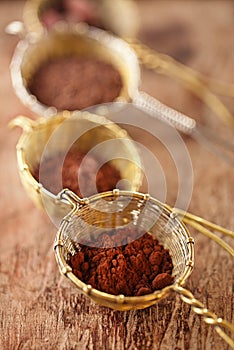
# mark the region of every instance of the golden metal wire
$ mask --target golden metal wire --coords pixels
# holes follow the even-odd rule
[[[181,298],[185,303],[189,304],[194,312],[202,317],[205,323],[214,326],[215,331],[222,337],[225,342],[227,342],[234,350],[234,341],[219,327],[222,327],[231,332],[234,334],[234,325],[233,325],[227,321],[219,317],[214,313],[210,311],[199,301],[198,301],[190,291],[178,285],[174,287],[174,291],[179,294]]]
[[[234,239],[234,232],[218,225],[208,221],[200,217],[182,210],[174,208],[173,212],[178,214],[181,218],[184,223],[189,225],[193,227],[199,232],[211,239],[215,241],[218,244],[224,249],[234,258],[234,249],[227,243],[221,238],[217,236],[211,231],[212,230],[221,233]],[[212,229],[210,230],[208,229],[208,228]]]
[[[230,230],[224,228],[220,226],[193,214],[174,208],[173,212],[179,215],[184,223],[189,225],[195,228],[199,232],[213,240],[218,244],[230,254],[233,259],[234,257],[234,249],[227,243],[221,238],[217,236],[206,227],[208,227],[213,230],[221,233],[229,237],[234,238],[234,232]],[[180,295],[183,301],[184,301],[192,306],[193,311],[201,315],[206,323],[214,325],[217,333],[234,349],[234,341],[219,327],[221,326],[234,333],[234,326],[225,320],[216,316],[214,313],[210,312],[199,302],[194,298],[193,294],[184,288],[178,287],[177,291]]]

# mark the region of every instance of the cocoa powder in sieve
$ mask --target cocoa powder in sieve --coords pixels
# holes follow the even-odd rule
[[[37,181],[43,184],[46,189],[55,194],[59,193],[64,188],[68,188],[78,195],[80,197],[87,197],[98,192],[102,192],[114,189],[121,178],[120,171],[108,162],[103,164],[99,159],[73,148],[72,147],[67,154],[64,161],[64,154],[58,153],[53,156],[43,159],[39,167],[39,165],[33,169],[32,174]]]
[[[32,76],[28,83],[28,90],[42,103],[47,106],[53,106],[60,110],[70,110],[68,111],[80,110],[95,105],[114,101],[120,94],[123,84],[121,76],[117,69],[112,64],[90,57],[86,57],[71,56],[67,57],[57,57],[41,64]]]
[[[89,245],[85,244],[79,244],[79,250],[75,255],[71,256],[69,262],[75,275],[84,282],[101,291],[116,295],[123,294],[127,296],[138,296],[148,294],[161,289],[173,283],[172,271],[173,267],[172,260],[168,250],[163,247],[151,234],[142,232],[133,225],[129,225],[123,228],[114,229],[110,232],[101,234],[94,242],[89,242]]]

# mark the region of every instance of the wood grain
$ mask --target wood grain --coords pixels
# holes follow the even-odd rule
[[[15,145],[20,134],[18,130],[10,131],[7,127],[8,122],[15,116],[22,113],[34,117],[15,97],[10,81],[9,66],[12,54],[18,39],[6,35],[3,30],[7,23],[16,19],[21,19],[24,1],[0,1],[0,43],[1,47],[0,58],[0,91],[1,111],[0,134],[1,193],[0,208],[1,229],[0,236],[0,349],[7,350],[31,349],[86,350],[112,349],[121,350],[147,350],[151,349],[170,350],[188,349],[199,350],[228,349],[227,345],[219,338],[213,329],[209,326],[175,295],[150,308],[138,311],[118,312],[97,306],[79,294],[73,286],[59,275],[52,248],[56,230],[46,215],[34,207],[21,186],[17,172]],[[156,49],[170,54],[192,67],[217,78],[233,82],[234,54],[234,8],[233,1],[157,1],[143,0],[138,2],[142,16],[142,28],[153,31],[156,40],[149,42]],[[191,211],[228,228],[234,229],[233,205],[234,185],[233,169],[192,139],[184,137],[191,158],[194,176],[193,193],[190,206]],[[234,291],[233,260],[213,242],[191,230],[196,240],[195,251],[195,269],[186,286],[212,311],[234,323]],[[199,101],[176,83],[167,78],[155,75],[143,68],[141,89],[200,120],[204,120],[217,124],[213,114]],[[167,201],[173,205],[177,192],[177,183],[173,174],[177,171],[171,161],[166,161],[165,150],[158,149],[158,144],[138,130],[132,131],[135,138],[158,155],[165,174],[168,188]],[[234,113],[234,100],[227,100],[227,104]],[[224,129],[223,133],[229,134],[230,130]]]

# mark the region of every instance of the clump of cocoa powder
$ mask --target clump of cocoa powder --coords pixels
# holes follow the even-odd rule
[[[116,295],[123,294],[127,296],[138,296],[148,294],[161,289],[173,283],[172,271],[173,267],[172,260],[168,250],[163,247],[151,234],[142,232],[135,227],[129,225],[123,228],[114,229],[110,232],[101,235],[93,242],[88,245],[83,243],[79,245],[79,250],[75,255],[71,256],[69,262],[75,275],[84,282],[101,291]]]
[[[70,110],[68,111],[80,110],[95,105],[114,101],[120,94],[123,84],[121,76],[116,68],[112,64],[90,57],[68,56],[70,57],[57,57],[42,63],[32,76],[28,83],[28,90],[43,104],[47,106],[53,106],[60,110]]]
[[[46,189],[55,194],[59,193],[64,188],[68,188],[78,195],[80,197],[87,197],[98,192],[104,192],[109,190],[113,190],[121,179],[121,175],[118,169],[109,163],[106,163],[101,166],[101,161],[93,156],[87,154],[71,147],[64,160],[64,154],[60,153],[42,160],[41,164],[36,167],[32,172],[32,174],[37,181],[41,183]]]

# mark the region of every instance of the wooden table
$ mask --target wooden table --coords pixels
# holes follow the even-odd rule
[[[0,69],[1,75],[0,84],[1,118],[0,139],[1,185],[0,216],[1,220],[0,245],[0,348],[4,350],[19,349],[79,349],[114,349],[118,350],[151,349],[228,349],[227,345],[220,339],[212,327],[207,325],[182,302],[178,296],[171,297],[145,310],[125,312],[117,312],[95,305],[78,293],[59,273],[55,260],[52,247],[56,231],[46,214],[36,208],[27,196],[20,182],[17,170],[15,146],[20,134],[19,130],[10,131],[7,125],[12,118],[19,114],[25,114],[34,117],[16,98],[10,80],[9,65],[18,38],[9,36],[4,33],[4,27],[12,20],[21,19],[24,1],[0,1],[1,34]],[[171,55],[202,72],[225,81],[233,82],[234,54],[234,7],[232,1],[142,1],[137,2],[140,8],[143,28],[152,31],[154,35],[146,35],[150,43],[156,49]],[[230,229],[234,229],[233,203],[234,187],[233,168],[221,160],[191,138],[185,136],[184,141],[189,151],[192,163],[194,177],[190,211]],[[234,323],[234,306],[233,289],[234,285],[233,260],[213,242],[193,231],[195,242],[195,269],[186,285],[202,303],[220,316]],[[169,78],[154,75],[149,70],[142,70],[142,82],[141,89],[160,99],[164,102],[200,120],[207,120],[217,126],[216,117],[195,97]],[[172,162],[167,162],[154,139],[136,130],[131,133],[135,139],[153,151],[158,156],[165,174],[168,192],[167,201],[173,205],[177,191],[177,183],[174,176],[176,169]],[[233,99],[224,99],[227,105],[234,114]],[[223,136],[230,135],[230,130],[223,128]]]

